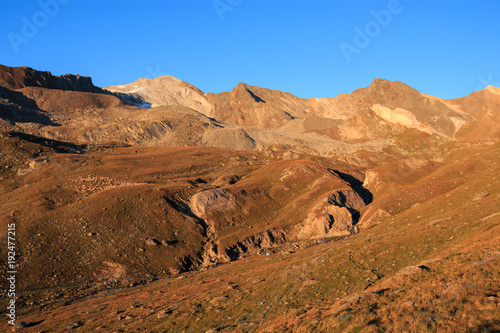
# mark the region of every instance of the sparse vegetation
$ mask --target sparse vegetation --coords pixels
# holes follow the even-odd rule
[[[215,332],[494,332],[500,330],[500,147],[496,122],[488,125],[484,133],[477,129],[486,123],[479,113],[481,100],[497,107],[489,117],[498,117],[499,96],[488,90],[454,101],[432,99],[401,83],[376,80],[372,86],[319,103],[279,92],[241,84],[231,92],[206,95],[171,77],[154,88],[154,103],[173,103],[144,110],[125,104],[112,94],[91,86],[67,93],[56,87],[17,86],[20,82],[2,81],[0,127],[0,227],[15,222],[19,251],[17,315],[26,332],[94,331]],[[375,103],[390,109],[405,108],[421,123],[409,129],[389,118],[392,113],[381,107],[384,118],[370,109]],[[451,116],[459,116],[469,122],[453,134]],[[75,105],[57,96],[82,97]],[[1,238],[1,257],[7,256],[6,239]],[[25,112],[26,119],[13,118],[12,111]],[[313,115],[302,115],[304,106],[311,107]],[[3,292],[0,305],[5,310],[8,301]],[[0,278],[6,282],[6,271],[0,271]],[[162,96],[161,88],[172,92]],[[209,148],[211,141],[220,148]]]

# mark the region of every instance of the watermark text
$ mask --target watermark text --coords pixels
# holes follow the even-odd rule
[[[40,10],[35,13],[29,18],[25,16],[21,17],[22,24],[20,33],[12,32],[7,33],[7,37],[15,53],[19,53],[21,44],[28,44],[39,32],[39,30],[46,26],[49,22],[51,18],[55,17],[59,13],[60,5],[66,4],[71,0],[39,0],[38,3]]]
[[[16,262],[16,225],[13,223],[7,225],[7,245],[8,249],[7,264],[7,283],[8,287],[7,292],[8,301],[7,310],[8,323],[15,326],[16,314],[16,277],[17,273]]]
[[[371,10],[370,14],[373,19],[366,23],[363,28],[356,26],[353,28],[355,33],[352,44],[345,42],[340,42],[339,46],[348,64],[351,63],[354,54],[360,54],[362,50],[369,46],[372,40],[380,34],[383,28],[387,27],[391,22],[393,17],[399,14],[403,11],[403,7],[400,2],[400,0],[389,0],[387,7],[388,8],[377,11]]]
[[[224,16],[227,12],[231,12],[244,1],[242,0],[214,0],[213,3],[214,8],[221,21],[223,21],[225,17]]]

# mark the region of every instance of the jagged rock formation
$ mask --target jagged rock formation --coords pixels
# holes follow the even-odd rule
[[[11,67],[0,65],[0,86],[12,90],[18,90],[27,87],[32,87],[72,91],[99,93],[105,92],[101,88],[94,86],[90,77],[77,75],[68,74],[59,76],[55,76],[47,71],[38,71],[28,67]]]

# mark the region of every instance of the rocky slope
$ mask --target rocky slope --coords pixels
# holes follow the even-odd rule
[[[471,169],[455,187],[441,190],[431,199],[394,213],[392,217],[382,217],[370,227],[361,227],[358,234],[341,240],[311,244],[298,242],[267,249],[262,255],[248,256],[228,265],[166,277],[144,276],[137,280],[112,279],[95,284],[71,286],[24,293],[20,299],[20,317],[27,332],[75,330],[126,330],[216,332],[268,332],[285,331],[300,332],[323,331],[433,331],[494,332],[499,329],[500,253],[500,216],[498,209],[500,194],[498,186],[500,146],[459,149],[442,166],[413,175],[415,181],[424,182],[438,175],[454,175],[454,169],[466,160],[479,167]],[[149,245],[137,259],[150,258],[149,252],[173,246],[171,241],[161,245]],[[105,263],[101,276],[123,272],[117,264]],[[238,183],[237,177],[222,177],[217,184]],[[394,187],[392,193],[400,192],[399,198],[405,198],[407,189]],[[254,237],[266,243],[269,237]],[[219,196],[231,200],[230,196],[221,192]],[[216,201],[217,194],[205,197]],[[197,199],[191,205],[197,206]]]
[[[3,203],[0,217],[3,221],[20,225],[16,238],[23,244],[23,254],[19,263],[25,268],[20,284],[22,288],[38,288],[56,285],[82,283],[89,280],[111,278],[102,272],[109,264],[119,267],[122,273],[112,277],[135,276],[144,272],[155,274],[176,273],[229,261],[286,243],[326,238],[349,236],[357,232],[355,225],[359,218],[359,211],[371,201],[364,192],[318,162],[303,160],[280,161],[251,152],[226,151],[203,148],[122,148],[101,153],[61,155],[51,151],[49,156],[34,158],[29,165],[1,183],[0,194]],[[20,209],[19,202],[29,206],[29,210]]]

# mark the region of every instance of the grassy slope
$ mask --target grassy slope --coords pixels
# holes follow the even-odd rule
[[[312,161],[273,161],[262,153],[246,151],[233,151],[203,148],[121,148],[82,155],[74,154],[55,154],[44,164],[32,170],[26,167],[24,174],[7,178],[3,183],[4,189],[0,196],[2,203],[0,214],[1,226],[16,222],[20,264],[19,289],[26,290],[77,284],[89,281],[176,273],[201,265],[204,244],[209,241],[205,222],[198,219],[188,207],[191,197],[198,192],[214,189],[219,178],[237,175],[241,180],[232,185],[221,183],[217,186],[232,193],[236,199],[236,206],[207,214],[207,223],[214,223],[215,242],[221,251],[257,234],[272,228],[283,230],[303,220],[311,208],[335,190],[350,189],[349,185],[331,173],[319,163]],[[167,245],[149,246],[145,241],[151,238]],[[6,256],[6,245],[0,252]]]
[[[338,331],[357,332],[408,331],[412,332],[433,331],[487,332],[499,327],[500,257],[500,230],[499,145],[476,153],[461,151],[462,157],[487,166],[482,171],[466,175],[467,180],[450,191],[397,214],[348,239],[301,249],[289,254],[281,253],[268,256],[254,256],[208,270],[184,273],[178,277],[165,278],[151,284],[130,288],[118,288],[80,299],[63,289],[46,291],[59,294],[58,301],[36,302],[45,295],[37,294],[26,299],[36,303],[20,310],[21,320],[40,323],[27,331],[53,330],[60,331],[72,325],[80,326],[79,331],[99,330],[112,331],[147,330],[153,332],[205,332],[210,329],[223,332],[288,332],[327,332]],[[474,195],[483,192],[489,194],[481,199],[473,200]]]

